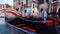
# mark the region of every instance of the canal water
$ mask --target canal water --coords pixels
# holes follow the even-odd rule
[[[0,18],[0,34],[12,34],[11,31],[8,30],[6,26],[6,23],[4,18]]]

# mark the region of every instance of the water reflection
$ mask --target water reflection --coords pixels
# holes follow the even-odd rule
[[[6,25],[5,20],[4,18],[0,18],[0,34],[13,34],[7,29]]]

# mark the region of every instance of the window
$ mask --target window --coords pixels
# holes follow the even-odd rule
[[[58,0],[54,0],[52,1],[56,1]]]
[[[26,5],[28,5],[28,0],[26,0]]]
[[[55,1],[59,1],[57,0],[53,0],[53,2]]]
[[[44,3],[44,0],[37,0],[39,1],[39,5],[40,4]]]
[[[27,11],[28,10],[25,10],[25,14]]]
[[[49,1],[50,0],[46,0],[47,4]]]
[[[2,8],[2,5],[0,5],[0,8]]]
[[[35,12],[34,10],[33,13]]]
[[[35,1],[32,2],[35,3]]]
[[[16,11],[19,11],[19,8],[16,8]]]
[[[33,7],[34,9],[34,5],[33,3]]]
[[[3,7],[4,9],[4,6]]]
[[[23,7],[23,3],[22,1],[22,5]]]
[[[18,3],[19,5],[21,4],[19,3]]]
[[[58,9],[59,17],[60,19],[60,8]]]
[[[42,7],[41,10],[42,11],[43,11]]]
[[[18,0],[18,4],[20,5],[20,0]]]
[[[60,9],[59,7],[58,13],[60,13]]]

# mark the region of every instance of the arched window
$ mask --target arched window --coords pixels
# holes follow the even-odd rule
[[[19,8],[16,8],[16,11],[19,11]]]
[[[22,5],[23,7],[23,3],[22,1]]]
[[[33,13],[35,12],[34,10]]]
[[[60,7],[58,11],[60,14]]]
[[[60,8],[58,9],[59,17],[60,19]]]
[[[28,10],[25,10],[25,14],[27,11]]]
[[[21,4],[19,3],[18,3],[19,5]]]
[[[34,9],[34,5],[33,3],[33,7]]]
[[[28,0],[26,0],[26,5],[28,5]]]
[[[41,11],[43,11],[43,8],[41,8]]]

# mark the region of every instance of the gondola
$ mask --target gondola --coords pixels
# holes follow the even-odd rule
[[[53,19],[49,19],[47,18],[46,23],[41,23],[44,21],[41,17],[40,19],[36,19],[31,17],[29,19],[28,18],[22,17],[20,16],[19,18],[15,18],[16,19],[10,20],[6,17],[6,21],[7,23],[6,22],[8,29],[9,29],[14,32],[14,34],[26,34],[27,33],[27,34],[32,34],[33,33],[33,34],[57,34],[57,32],[54,26],[54,20]],[[51,23],[49,24],[49,23]],[[17,32],[15,33],[15,32]],[[50,22],[49,21],[50,21]],[[51,24],[52,23],[52,24]],[[19,33],[18,33],[19,32]]]

